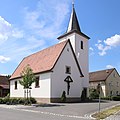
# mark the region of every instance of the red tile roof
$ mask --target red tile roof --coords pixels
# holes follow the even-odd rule
[[[32,67],[33,73],[39,73],[51,70],[54,66],[55,64],[62,52],[67,43],[67,41],[63,41],[65,42],[62,42],[53,46],[38,52],[31,55],[27,57],[25,57],[16,69],[12,75],[10,79],[10,80],[13,79],[18,78],[22,75],[20,75],[24,68],[25,67],[28,65],[30,65],[31,69]]]
[[[112,72],[115,68],[111,68],[113,69],[108,69],[99,71],[91,72],[89,74],[89,81],[91,82],[104,81],[107,79],[107,78]]]

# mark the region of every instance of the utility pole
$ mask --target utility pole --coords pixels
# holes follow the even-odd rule
[[[99,84],[99,110],[98,108],[99,114],[99,120],[100,120],[100,111],[101,107],[100,109],[101,105],[100,107],[101,103],[101,81]]]

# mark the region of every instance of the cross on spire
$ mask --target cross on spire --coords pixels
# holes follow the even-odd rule
[[[76,1],[72,0],[72,5],[74,9],[74,2]]]

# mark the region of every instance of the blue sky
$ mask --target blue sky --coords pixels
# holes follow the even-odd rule
[[[72,7],[72,0],[42,0],[1,0],[0,3],[0,74],[12,74],[22,59],[27,56],[52,45],[58,43],[57,37],[61,35],[65,32],[67,28]],[[119,13],[120,9],[119,4],[120,6],[120,0],[102,0],[98,1],[94,0],[90,1],[91,0],[75,0],[75,7],[77,15],[82,32],[86,34],[91,38],[89,41],[89,65],[90,71],[94,71],[114,67],[120,72],[120,17]]]

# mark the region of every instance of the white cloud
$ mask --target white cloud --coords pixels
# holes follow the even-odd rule
[[[98,43],[94,45],[98,48],[98,50],[101,52],[97,53],[101,56],[103,56],[107,54],[107,51],[111,49],[120,45],[120,35],[117,35],[117,34],[113,36],[109,38],[108,38],[105,40],[104,41],[98,40]]]
[[[49,39],[53,39],[57,38],[59,34],[60,34],[63,29],[61,29],[63,25],[63,24],[65,21],[66,16],[68,15],[69,9],[69,5],[70,1],[68,0],[63,0],[59,1],[53,0],[48,2],[48,1],[46,2],[45,0],[41,0],[38,4],[36,9],[32,11],[29,10],[29,8],[25,8],[24,12],[25,16],[25,23],[27,28],[33,31],[33,33],[38,35],[42,37],[42,38]]]
[[[94,54],[94,50],[91,46],[89,49],[89,56],[95,55]]]
[[[0,16],[0,44],[1,44],[5,42],[7,42],[5,41],[11,38],[19,38],[23,37],[23,35],[22,31],[20,31],[12,26],[10,23]]]
[[[104,56],[106,53],[106,51],[111,49],[111,47],[109,46],[104,46],[103,44],[99,43],[94,45],[99,49],[97,50],[100,50],[99,54],[100,56]]]
[[[64,25],[65,19],[69,17],[67,16],[70,11],[69,10],[70,0],[63,0],[59,1],[53,0],[49,1],[41,0],[41,1],[37,3],[37,5],[35,9],[32,9],[28,7],[24,8],[23,13],[24,13],[22,17],[23,19],[22,23],[20,26],[15,24],[15,25],[12,24],[0,16],[0,52],[1,58],[0,63],[8,62],[10,60],[14,62],[12,63],[20,62],[24,57],[49,46],[54,43],[58,41],[56,39],[62,32],[63,34],[63,29],[65,32]],[[10,56],[10,58],[8,57],[3,57],[6,56]]]
[[[112,65],[107,65],[106,68],[109,69],[114,68]]]
[[[117,35],[117,34],[113,36],[109,38],[108,38],[105,40],[104,41],[105,44],[110,46],[113,47],[111,46],[115,47],[120,45],[120,35]]]
[[[91,47],[90,46],[89,50],[93,51],[95,50]]]
[[[5,63],[11,60],[10,59],[9,57],[8,57],[0,56],[0,63]]]

